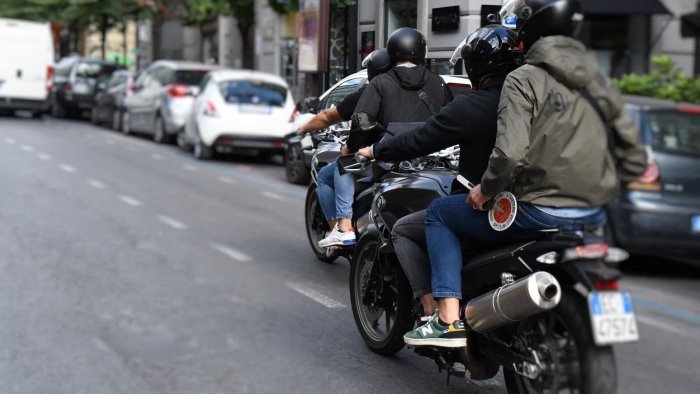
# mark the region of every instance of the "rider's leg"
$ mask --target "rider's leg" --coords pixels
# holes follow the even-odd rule
[[[334,173],[337,173],[337,166],[336,161],[327,165],[320,170],[317,177],[317,194],[320,205],[325,217],[329,224],[331,231],[337,222],[335,204]]]
[[[344,232],[352,231],[352,205],[354,196],[355,184],[355,177],[351,174],[346,173],[342,175],[336,170],[334,174],[335,198],[335,205],[336,217],[338,220],[338,227],[339,231]]]
[[[411,285],[415,297],[420,299],[424,314],[429,317],[439,306],[432,296],[430,265],[426,251],[425,232],[425,219],[426,211],[422,210],[405,216],[398,220],[395,224],[392,230],[392,238],[395,251],[398,260]]]

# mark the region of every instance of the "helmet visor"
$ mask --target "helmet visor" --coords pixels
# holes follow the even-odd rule
[[[361,64],[362,69],[363,68],[367,68],[369,64],[371,59],[375,52],[373,50],[373,52],[367,55],[363,60]]]
[[[504,27],[515,30],[517,26],[518,19],[528,20],[531,14],[531,8],[526,4],[526,0],[505,0],[499,12],[501,23]]]
[[[457,64],[457,63],[461,57],[462,51],[465,45],[467,44],[469,37],[468,37],[464,39],[463,39],[454,51],[450,59],[450,62],[453,66]]]

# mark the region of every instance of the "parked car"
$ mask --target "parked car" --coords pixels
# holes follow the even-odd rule
[[[124,133],[139,132],[151,134],[154,141],[160,143],[166,143],[172,141],[179,131],[183,129],[204,75],[215,68],[205,64],[164,60],[153,62],[139,77],[135,83],[132,94],[127,96],[124,101],[124,109],[121,113],[121,128]]]
[[[284,163],[287,180],[291,183],[307,185],[310,179],[311,160],[316,146],[320,140],[315,134],[305,139],[295,133],[286,136],[284,150]],[[323,93],[319,98],[311,97],[304,100],[304,105],[309,112],[314,113],[336,106],[347,96],[355,91],[365,84],[367,77],[366,70],[362,70],[345,78]],[[471,83],[466,76],[442,75],[443,79],[447,84],[454,96],[467,94],[471,94]],[[350,122],[343,122],[330,127],[332,131],[349,130]],[[293,129],[296,129],[305,118],[295,120]]]
[[[95,105],[92,109],[91,114],[91,119],[92,123],[97,124],[107,123],[115,130],[121,130],[121,113],[124,109],[124,99],[132,93],[135,77],[133,72],[126,70],[118,70],[107,80],[100,81],[97,85],[97,91],[95,95]]]
[[[67,116],[78,116],[82,111],[91,110],[95,103],[95,95],[98,83],[109,78],[113,72],[123,68],[119,64],[75,56],[69,56],[60,60],[55,69],[51,94],[51,115],[60,119]]]
[[[649,153],[649,164],[646,172],[638,181],[627,184],[620,199],[609,206],[609,239],[632,253],[664,257],[700,265],[700,106],[679,104],[668,101],[635,96],[625,96],[628,111],[639,128]]]
[[[283,139],[290,131],[289,119],[296,108],[287,84],[283,79],[275,75],[261,72],[244,70],[221,70],[208,73],[201,85],[201,93],[197,96],[184,132],[181,136],[182,145],[193,147],[195,158],[203,160],[210,159],[216,153],[233,153],[245,151],[259,153],[282,152]]]
[[[54,53],[53,41],[49,24],[0,18],[0,52],[2,56],[0,63],[0,110],[6,111],[23,110],[30,110],[35,118],[49,109],[48,98],[53,75]]]

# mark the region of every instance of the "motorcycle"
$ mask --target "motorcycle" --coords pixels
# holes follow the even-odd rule
[[[565,390],[587,394],[611,393],[616,391],[616,368],[612,345],[639,340],[630,294],[619,291],[618,282],[621,274],[616,265],[628,257],[625,251],[607,246],[599,230],[575,233],[551,232],[486,248],[473,246],[464,252],[462,308],[468,333],[468,347],[456,349],[423,346],[414,348],[416,353],[431,359],[450,376],[479,380],[491,379],[502,367],[508,393],[554,393]],[[421,323],[422,310],[393,251],[391,231],[397,220],[407,214],[426,208],[434,198],[449,195],[456,186],[453,159],[437,155],[397,166],[384,163],[373,163],[372,185],[366,187],[360,179],[353,208],[359,237],[351,252],[350,291],[352,311],[359,332],[370,349],[382,355],[393,355],[404,347],[403,335]],[[345,170],[360,174],[364,165],[360,162],[358,168]]]

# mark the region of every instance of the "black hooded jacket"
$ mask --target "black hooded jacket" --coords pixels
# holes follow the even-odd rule
[[[392,122],[424,122],[434,114],[438,113],[443,106],[452,100],[452,95],[441,77],[431,72],[422,66],[408,67],[400,66],[374,78],[366,87],[355,109],[355,113],[363,112],[373,117],[385,128]],[[377,141],[381,136],[362,132],[353,121],[347,145],[350,150],[354,152]],[[419,98],[422,92],[424,99]]]
[[[459,144],[460,148],[459,173],[475,184],[479,184],[486,169],[495,143],[497,128],[498,106],[505,76],[489,79],[480,90],[468,96],[460,95],[442,109],[436,116],[432,117],[421,127],[381,141],[373,146],[375,159],[389,161],[407,160],[426,155],[454,145]]]

